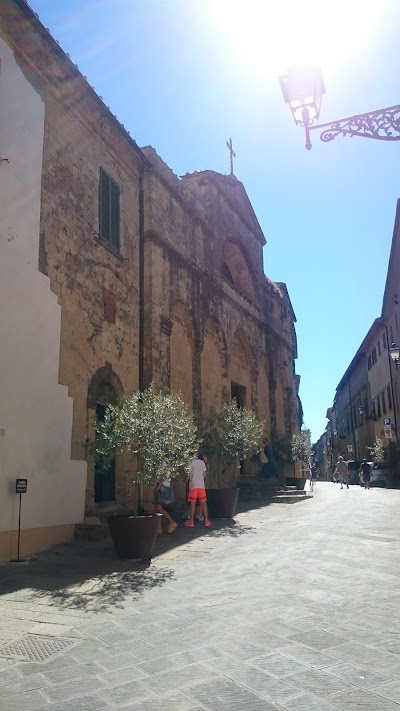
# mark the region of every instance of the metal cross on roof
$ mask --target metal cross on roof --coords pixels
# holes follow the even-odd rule
[[[230,153],[230,174],[233,175],[233,160],[234,156],[236,159],[236,155],[235,152],[233,148],[232,139],[230,138],[226,143]]]

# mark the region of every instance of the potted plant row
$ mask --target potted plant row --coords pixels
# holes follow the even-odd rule
[[[245,407],[239,407],[235,399],[229,403],[225,404],[220,412],[211,407],[203,419],[201,434],[202,448],[207,455],[210,463],[210,471],[214,480],[217,484],[217,488],[207,488],[207,500],[211,516],[232,518],[235,514],[239,492],[237,481],[241,466],[245,459],[258,451],[264,425],[258,421],[253,411]],[[230,486],[225,485],[231,482]]]
[[[187,469],[197,450],[198,444],[196,439],[197,431],[192,414],[185,405],[180,395],[175,393],[160,393],[152,386],[143,392],[138,392],[114,406],[107,407],[104,420],[95,422],[96,435],[92,450],[98,471],[106,470],[110,463],[117,454],[128,459],[128,475],[139,491],[147,484],[153,486],[167,478],[174,479],[182,475],[182,470]],[[108,524],[114,547],[119,558],[151,558],[160,528],[161,514],[139,514],[140,495],[135,496],[135,508],[132,514],[115,515],[108,518]]]
[[[297,463],[302,463],[308,466],[312,458],[313,453],[310,430],[303,427],[299,433],[294,433],[289,437],[287,436],[274,440],[273,445],[274,452],[279,463],[284,467],[286,484],[290,486],[295,486],[299,490],[304,489],[307,480],[304,474],[297,475],[296,468]],[[290,466],[293,470],[293,476],[288,475],[287,472]]]

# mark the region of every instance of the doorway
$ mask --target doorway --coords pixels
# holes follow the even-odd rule
[[[231,400],[235,400],[239,408],[245,407],[246,403],[246,387],[240,385],[236,383],[232,382],[231,385]]]
[[[115,502],[115,456],[107,468],[100,469],[98,464],[95,465],[94,480],[94,497],[95,503],[110,502]],[[104,421],[107,405],[96,403],[96,416],[99,421]]]

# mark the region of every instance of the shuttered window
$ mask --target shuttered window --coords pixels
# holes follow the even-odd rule
[[[120,188],[107,174],[104,170],[100,168],[99,195],[99,235],[101,239],[109,243],[119,250],[120,244]]]

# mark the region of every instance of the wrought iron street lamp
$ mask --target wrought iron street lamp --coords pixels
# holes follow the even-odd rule
[[[279,79],[285,102],[289,104],[296,124],[304,126],[306,135],[306,147],[309,151],[312,146],[310,139],[310,130],[321,130],[320,139],[324,142],[330,142],[340,135],[357,136],[386,141],[400,141],[400,105],[397,105],[320,124],[314,123],[319,117],[322,95],[326,92],[320,68],[314,66],[305,68],[290,68],[286,74],[279,77]]]
[[[390,346],[389,352],[392,362],[394,362],[396,366],[396,370],[399,365],[400,352],[400,348],[394,343],[392,343],[391,348]]]
[[[360,416],[364,417],[366,420],[371,421],[376,421],[379,419],[376,415],[374,409],[373,411],[371,414],[371,415],[366,414],[364,409],[361,405],[359,408],[359,412]]]

